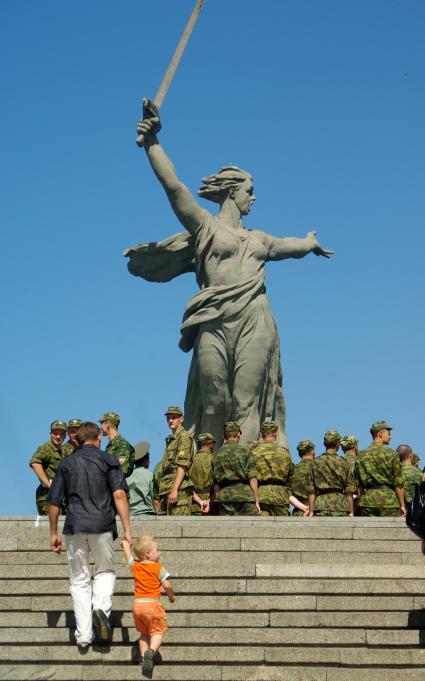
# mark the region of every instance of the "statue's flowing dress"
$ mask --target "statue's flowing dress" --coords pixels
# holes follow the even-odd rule
[[[187,303],[181,328],[180,348],[186,352],[193,349],[185,403],[185,426],[199,433],[211,432],[219,443],[222,439],[223,421],[238,420],[242,430],[242,441],[258,439],[261,421],[268,417],[278,420],[280,428],[280,441],[286,441],[284,427],[285,411],[283,398],[279,335],[269,307],[264,284],[265,262],[277,259],[277,239],[258,230],[234,229],[221,219],[203,210],[201,223],[191,236],[187,231],[160,242],[138,245],[124,252],[130,257],[128,267],[131,273],[152,281],[167,281],[184,272],[195,271],[200,291]]]

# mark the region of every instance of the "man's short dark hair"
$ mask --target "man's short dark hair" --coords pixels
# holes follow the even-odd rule
[[[397,446],[397,452],[401,461],[405,461],[412,453],[412,448],[408,445],[404,444]]]
[[[100,433],[100,429],[96,423],[92,422],[84,422],[79,427],[76,433],[76,438],[80,446],[83,446],[86,441],[92,440],[96,440]]]

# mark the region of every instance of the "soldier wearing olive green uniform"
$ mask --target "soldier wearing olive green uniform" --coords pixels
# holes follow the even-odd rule
[[[413,453],[412,448],[408,445],[399,445],[396,450],[400,460],[403,479],[403,484],[406,508],[409,508],[412,502],[415,491],[415,485],[420,483],[422,480],[422,474],[413,463]]]
[[[72,454],[76,449],[80,448],[76,438],[76,433],[80,425],[83,423],[81,419],[75,418],[69,420],[67,424],[67,428],[68,440],[64,443],[63,447],[67,454]]]
[[[290,516],[289,501],[291,482],[294,470],[294,465],[287,449],[276,443],[278,428],[277,421],[267,420],[261,424],[262,442],[258,443],[251,450],[258,473],[258,493],[262,516]]]
[[[213,459],[213,491],[211,499],[211,508],[215,501],[220,515],[254,515],[260,512],[258,493],[257,471],[251,451],[245,446],[239,444],[241,430],[238,422],[225,422],[224,427],[224,434],[225,442],[215,453]]]
[[[174,516],[191,515],[193,483],[190,478],[189,473],[193,460],[194,452],[194,445],[193,440],[189,433],[183,429],[183,412],[178,406],[170,406],[165,414],[169,426],[172,432],[166,439],[166,448],[161,462],[162,472],[159,489],[160,505],[160,513]]]
[[[355,478],[355,466],[357,458],[359,452],[358,447],[358,440],[353,434],[349,434],[342,437],[341,442],[341,447],[343,451],[343,457],[347,462],[349,466],[351,475]],[[358,506],[358,488],[354,494],[353,494],[354,512],[355,515],[359,515]]]
[[[190,471],[190,477],[193,483],[193,492],[200,500],[209,501],[210,497],[213,480],[212,465],[213,450],[215,442],[213,435],[209,433],[201,433],[197,438],[198,451],[194,456],[193,462]],[[201,508],[194,498],[192,502],[192,515],[203,515]]]
[[[132,445],[117,431],[120,423],[120,416],[114,412],[106,412],[99,420],[101,425],[102,435],[110,438],[105,450],[108,454],[118,460],[121,470],[126,477],[130,476],[134,468],[134,463],[135,451]]]
[[[325,433],[324,440],[326,451],[312,462],[307,480],[307,489],[309,493],[309,503],[310,515],[325,516],[340,516],[353,515],[353,494],[356,490],[356,485],[353,476],[350,472],[348,463],[341,457],[337,453],[340,447],[341,435],[336,431],[332,430]]]
[[[387,446],[391,439],[391,428],[386,421],[380,421],[373,424],[370,429],[373,440],[372,444],[360,453],[356,462],[356,475],[361,493],[358,504],[362,516],[375,516],[394,517],[406,514],[403,486],[403,478],[400,461],[396,452]]]
[[[315,444],[310,440],[307,439],[300,442],[297,446],[298,453],[301,458],[300,462],[294,466],[294,472],[292,478],[291,490],[293,495],[308,507],[308,497],[307,480],[311,464],[315,456]],[[294,516],[303,516],[304,512],[294,507],[292,514]]]
[[[52,481],[60,463],[67,453],[63,445],[67,430],[67,424],[63,421],[57,420],[52,422],[50,429],[50,440],[39,447],[33,455],[29,463],[40,481],[36,491],[36,500],[37,510],[39,515],[48,515],[48,509],[47,496]],[[64,513],[63,507],[60,513]]]

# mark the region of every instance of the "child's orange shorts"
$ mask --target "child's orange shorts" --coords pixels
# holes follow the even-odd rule
[[[136,628],[138,632],[151,635],[152,634],[160,634],[165,635],[168,629],[166,614],[164,608],[160,602],[156,601],[148,602],[139,602],[135,601],[133,605],[133,615]]]

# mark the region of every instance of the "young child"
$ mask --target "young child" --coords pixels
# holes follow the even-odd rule
[[[133,615],[136,629],[140,634],[139,644],[142,663],[142,673],[147,674],[151,672],[153,668],[154,656],[161,646],[164,636],[168,628],[165,610],[160,602],[161,585],[168,596],[169,603],[176,602],[172,584],[169,578],[169,574],[159,562],[160,558],[160,553],[157,542],[153,536],[141,536],[134,541],[133,548],[137,561],[133,556],[130,545],[126,540],[122,540],[122,547],[134,578],[135,589],[134,594]]]

